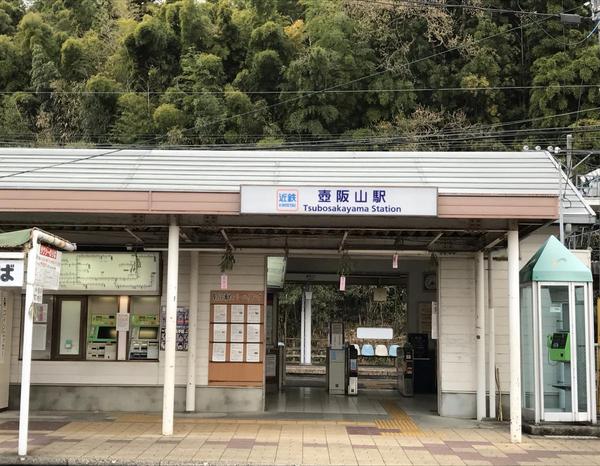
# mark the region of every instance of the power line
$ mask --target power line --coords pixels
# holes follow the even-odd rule
[[[422,7],[424,8],[433,7],[444,9],[467,9],[486,12],[497,13],[507,13],[528,16],[539,16],[549,18],[558,18],[561,16],[556,13],[542,13],[534,11],[528,11],[508,9],[475,5],[461,4],[448,4],[439,2],[435,2],[412,0],[397,0],[393,2],[388,2],[373,0],[351,0],[356,3],[365,3],[370,5],[375,4],[386,6],[398,6],[402,5]]]
[[[127,94],[148,95],[222,95],[242,93],[249,95],[276,95],[297,94],[309,92],[329,94],[346,93],[399,93],[422,92],[481,92],[491,90],[531,90],[553,88],[577,89],[584,88],[596,88],[600,89],[600,84],[556,84],[545,86],[540,85],[518,86],[497,86],[475,87],[437,87],[419,88],[345,89],[319,90],[292,90],[270,91],[249,91],[235,90],[213,91],[94,91],[0,91],[0,95],[30,94],[33,95],[50,95],[54,94],[61,95],[123,95]]]

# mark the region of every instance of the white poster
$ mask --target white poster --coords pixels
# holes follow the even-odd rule
[[[230,341],[235,342],[243,342],[244,340],[244,324],[231,324],[231,332]]]
[[[216,342],[226,342],[227,340],[227,324],[213,324],[213,341]]]
[[[253,305],[248,305],[248,317],[247,322],[252,323],[257,323],[261,322],[261,305],[255,305],[257,304]]]
[[[260,344],[256,344],[252,343],[253,344],[247,344],[246,347],[246,362],[260,362]]]
[[[213,305],[214,312],[213,313],[213,322],[227,322],[227,305],[225,304],[217,304]]]
[[[59,286],[61,263],[62,253],[54,248],[41,244],[40,247],[36,262],[36,276],[35,280],[36,284],[44,289],[53,290],[58,290]]]
[[[212,354],[212,361],[217,362],[225,362],[226,360],[226,343],[213,343]]]
[[[229,361],[232,362],[243,362],[244,358],[244,344],[242,343],[231,343],[230,346],[230,354]]]
[[[259,324],[247,324],[246,329],[247,327],[247,336],[246,340],[249,342],[259,342],[261,341],[260,334],[261,325]]]
[[[42,351],[46,350],[47,324],[33,324],[32,343],[32,351]]]
[[[231,322],[234,322],[239,323],[244,322],[245,318],[245,307],[242,303],[242,305],[238,304],[233,304],[235,305],[231,305]]]
[[[130,322],[128,313],[117,313],[116,316],[116,330],[120,332],[122,331],[125,332],[129,331],[129,322]]]

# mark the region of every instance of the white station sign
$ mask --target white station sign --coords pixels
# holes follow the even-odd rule
[[[437,216],[437,188],[425,187],[383,187],[303,186],[299,187],[277,186],[241,186],[241,214],[248,214],[319,215],[330,215],[341,216],[345,215],[366,216]]]
[[[17,287],[21,288],[23,286],[24,274],[24,262],[23,255],[21,254],[12,257],[8,255],[0,256],[0,287]]]

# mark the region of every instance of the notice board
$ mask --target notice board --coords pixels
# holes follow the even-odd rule
[[[209,385],[234,386],[262,386],[264,377],[264,321],[265,317],[264,292],[255,291],[212,290],[210,296],[209,362],[208,379]]]

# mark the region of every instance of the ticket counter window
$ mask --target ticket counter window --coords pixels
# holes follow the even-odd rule
[[[130,326],[128,352],[128,360],[157,360],[159,355],[160,317],[160,298],[153,296],[132,296],[130,303]]]

